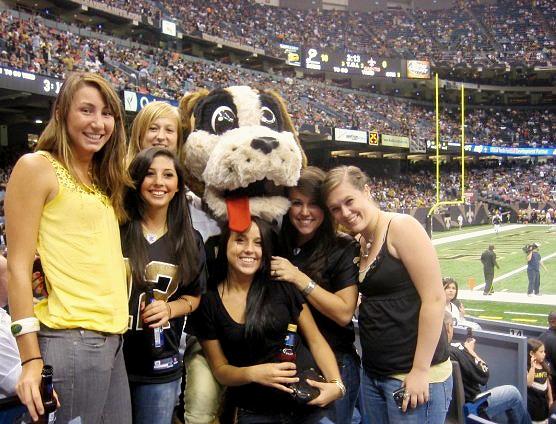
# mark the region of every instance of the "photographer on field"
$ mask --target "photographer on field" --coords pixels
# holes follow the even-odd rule
[[[541,256],[539,252],[539,246],[536,242],[526,246],[522,249],[527,253],[527,272],[529,283],[527,292],[528,296],[536,295],[540,295],[540,266],[547,272],[547,269],[541,261]]]

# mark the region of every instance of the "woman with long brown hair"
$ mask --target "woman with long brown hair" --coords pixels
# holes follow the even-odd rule
[[[13,321],[12,332],[16,336],[23,368],[17,387],[17,393],[35,421],[44,410],[39,389],[43,364],[53,365],[55,387],[60,405],[57,420],[64,423],[77,418],[84,422],[131,422],[129,391],[122,350],[122,335],[127,328],[128,318],[124,260],[121,252],[118,219],[126,218],[123,203],[123,188],[130,183],[125,168],[125,134],[121,103],[113,88],[99,75],[88,73],[74,73],[66,79],[53,106],[51,119],[39,139],[36,152],[22,157],[17,163],[10,178],[6,198],[7,231],[10,242],[8,264],[9,300]],[[36,250],[40,254],[48,295],[34,306],[31,287],[32,268]]]

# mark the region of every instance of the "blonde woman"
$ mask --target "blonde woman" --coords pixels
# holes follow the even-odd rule
[[[128,163],[130,163],[140,151],[149,147],[163,147],[169,150],[177,156],[181,162],[183,158],[182,150],[183,146],[183,132],[179,113],[177,108],[165,102],[156,101],[148,104],[139,112],[133,121],[127,154]]]
[[[452,391],[451,366],[446,335],[443,325],[445,298],[441,281],[440,266],[434,249],[423,227],[411,216],[381,211],[372,200],[368,177],[358,168],[353,166],[340,166],[328,172],[322,190],[328,208],[335,220],[354,234],[360,234],[361,256],[359,267],[359,291],[363,294],[359,310],[359,323],[363,370],[361,380],[360,404],[364,423],[422,423],[439,424],[444,422]]]
[[[99,75],[88,73],[74,73],[66,79],[54,104],[51,119],[39,139],[36,153],[23,156],[14,167],[8,186],[6,197],[7,232],[10,242],[8,265],[9,299],[13,322],[12,333],[16,336],[23,368],[15,390],[35,421],[44,411],[40,395],[41,370],[45,363],[53,366],[55,387],[60,405],[57,416],[59,422],[66,423],[74,419],[92,423],[108,422],[131,423],[129,390],[122,349],[122,335],[127,329],[128,315],[124,260],[121,252],[118,219],[124,219],[123,187],[130,184],[125,168],[125,134],[121,103],[113,88]],[[33,307],[31,275],[36,250],[40,254],[48,295]]]

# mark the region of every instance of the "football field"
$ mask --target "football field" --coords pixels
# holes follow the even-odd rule
[[[486,225],[462,230],[454,229],[448,232],[433,233],[433,240],[441,265],[442,275],[455,278],[461,290],[473,288],[482,292],[481,287],[484,283],[483,270],[480,258],[481,254],[490,244],[494,244],[500,269],[495,270],[494,290],[498,293],[526,293],[528,282],[526,268],[526,255],[522,249],[526,244],[536,243],[540,245],[539,252],[548,271],[541,269],[541,295],[556,295],[556,226],[538,225],[510,225],[502,226],[502,232],[494,234],[492,226]],[[554,301],[542,296],[535,298],[535,304],[496,302],[490,295],[488,301],[474,300],[465,300],[464,304],[468,313],[472,315],[545,326],[548,312],[556,308]]]

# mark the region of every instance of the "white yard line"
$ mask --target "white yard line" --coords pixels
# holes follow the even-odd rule
[[[546,314],[529,313],[521,312],[516,312],[504,311],[505,314],[518,315],[534,316],[538,316],[545,317],[548,315]]]

